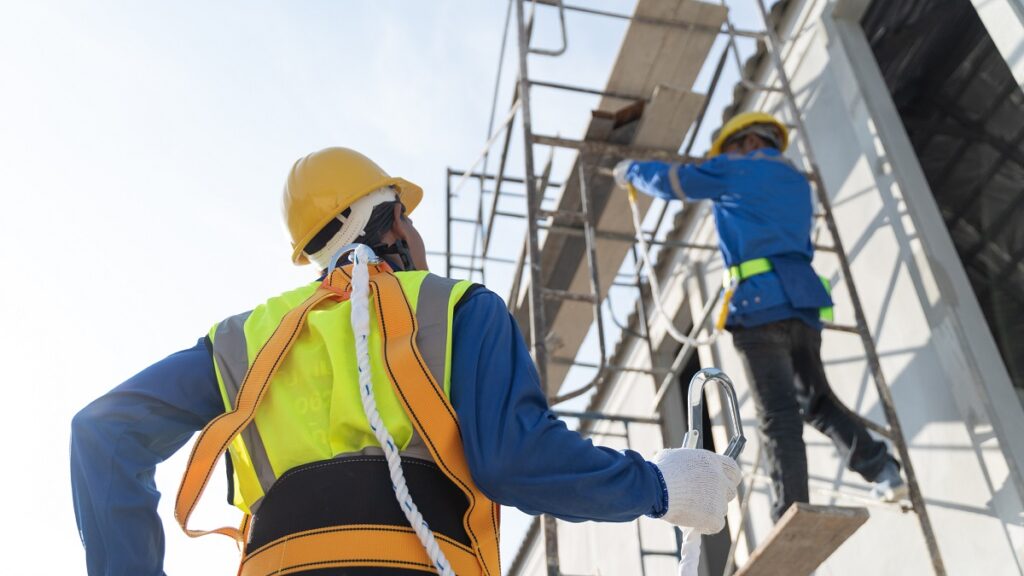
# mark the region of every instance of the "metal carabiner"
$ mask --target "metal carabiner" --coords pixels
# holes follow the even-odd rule
[[[329,277],[333,271],[338,266],[338,262],[347,254],[356,250],[357,247],[362,246],[366,246],[359,243],[349,243],[337,250],[331,258],[327,270],[327,276]],[[365,247],[370,250],[372,255],[369,259],[369,264],[377,264],[381,262],[381,260],[372,249],[367,246]]]
[[[722,371],[716,368],[705,368],[697,372],[690,381],[687,394],[689,407],[688,430],[684,436],[682,444],[682,448],[703,448],[703,441],[701,434],[703,427],[703,389],[710,382],[716,382],[725,391],[728,405],[727,417],[734,432],[723,454],[733,459],[737,460],[745,444],[746,439],[743,433],[738,403],[733,383],[729,377]]]

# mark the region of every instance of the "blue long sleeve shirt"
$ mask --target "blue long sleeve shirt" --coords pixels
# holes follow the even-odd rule
[[[680,199],[711,200],[721,252],[727,266],[735,266],[752,259],[767,258],[772,262],[773,271],[745,279],[737,287],[730,304],[728,327],[755,326],[789,318],[796,318],[820,329],[819,309],[832,304],[831,298],[811,266],[814,252],[810,237],[814,214],[808,181],[776,149],[764,148],[745,155],[720,155],[698,164],[675,165],[657,161],[633,163],[625,176],[641,192],[667,200]],[[670,170],[675,170],[678,186],[673,183]]]
[[[549,513],[565,520],[629,521],[641,515],[662,516],[667,508],[667,493],[659,471],[636,452],[597,447],[570,429],[550,412],[523,338],[499,296],[479,286],[467,294],[456,309],[453,323],[451,400],[459,419],[466,456],[473,478],[484,493],[497,502],[532,513]],[[155,576],[163,574],[164,535],[156,507],[160,496],[154,482],[155,467],[184,445],[193,433],[224,411],[205,337],[193,347],[174,354],[152,365],[81,410],[72,422],[71,475],[75,511],[90,576]]]

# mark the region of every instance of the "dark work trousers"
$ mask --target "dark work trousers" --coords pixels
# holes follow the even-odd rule
[[[866,481],[873,481],[891,459],[885,444],[872,438],[861,424],[845,412],[830,389],[820,355],[821,339],[820,331],[799,320],[789,319],[750,328],[731,328],[734,346],[743,360],[760,423],[774,495],[772,515],[776,522],[793,502],[808,502],[807,456],[802,434],[804,420],[832,439],[849,469],[859,473]]]

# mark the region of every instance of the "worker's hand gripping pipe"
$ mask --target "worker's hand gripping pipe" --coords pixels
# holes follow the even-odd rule
[[[730,439],[723,455],[737,460],[746,442],[743,432],[735,390],[731,379],[722,371],[716,368],[706,368],[697,372],[690,381],[687,397],[689,411],[688,418],[688,430],[683,438],[682,449],[701,449],[703,445],[702,431],[703,427],[703,389],[710,382],[716,382],[724,392],[728,406],[726,412],[733,435]],[[683,528],[678,576],[697,576],[701,543],[701,535],[691,528]]]
[[[376,437],[385,454],[395,494],[400,506],[425,549],[431,561],[442,576],[456,576],[432,532],[411,497],[403,474],[399,452],[377,409],[373,390],[368,342],[370,316],[369,311],[369,281],[368,264],[381,262],[371,248],[361,244],[349,244],[339,250],[332,258],[328,271],[329,276],[341,257],[350,252],[352,264],[351,321],[356,347],[359,378],[359,388],[365,414]]]

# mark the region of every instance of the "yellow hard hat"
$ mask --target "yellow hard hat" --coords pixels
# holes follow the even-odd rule
[[[788,131],[784,124],[771,114],[760,112],[746,112],[734,116],[725,124],[716,137],[708,153],[709,158],[719,155],[724,144],[731,136],[748,127],[757,124],[770,124],[777,128],[781,136],[781,144],[780,151],[785,151],[788,144]]]
[[[423,194],[422,188],[401,178],[392,177],[366,156],[353,150],[339,147],[331,147],[312,153],[296,162],[290,171],[283,193],[283,210],[294,249],[292,259],[295,264],[301,265],[310,262],[303,251],[310,240],[334,218],[358,200],[381,188],[389,186],[394,188],[407,213],[411,213],[420,202]]]

